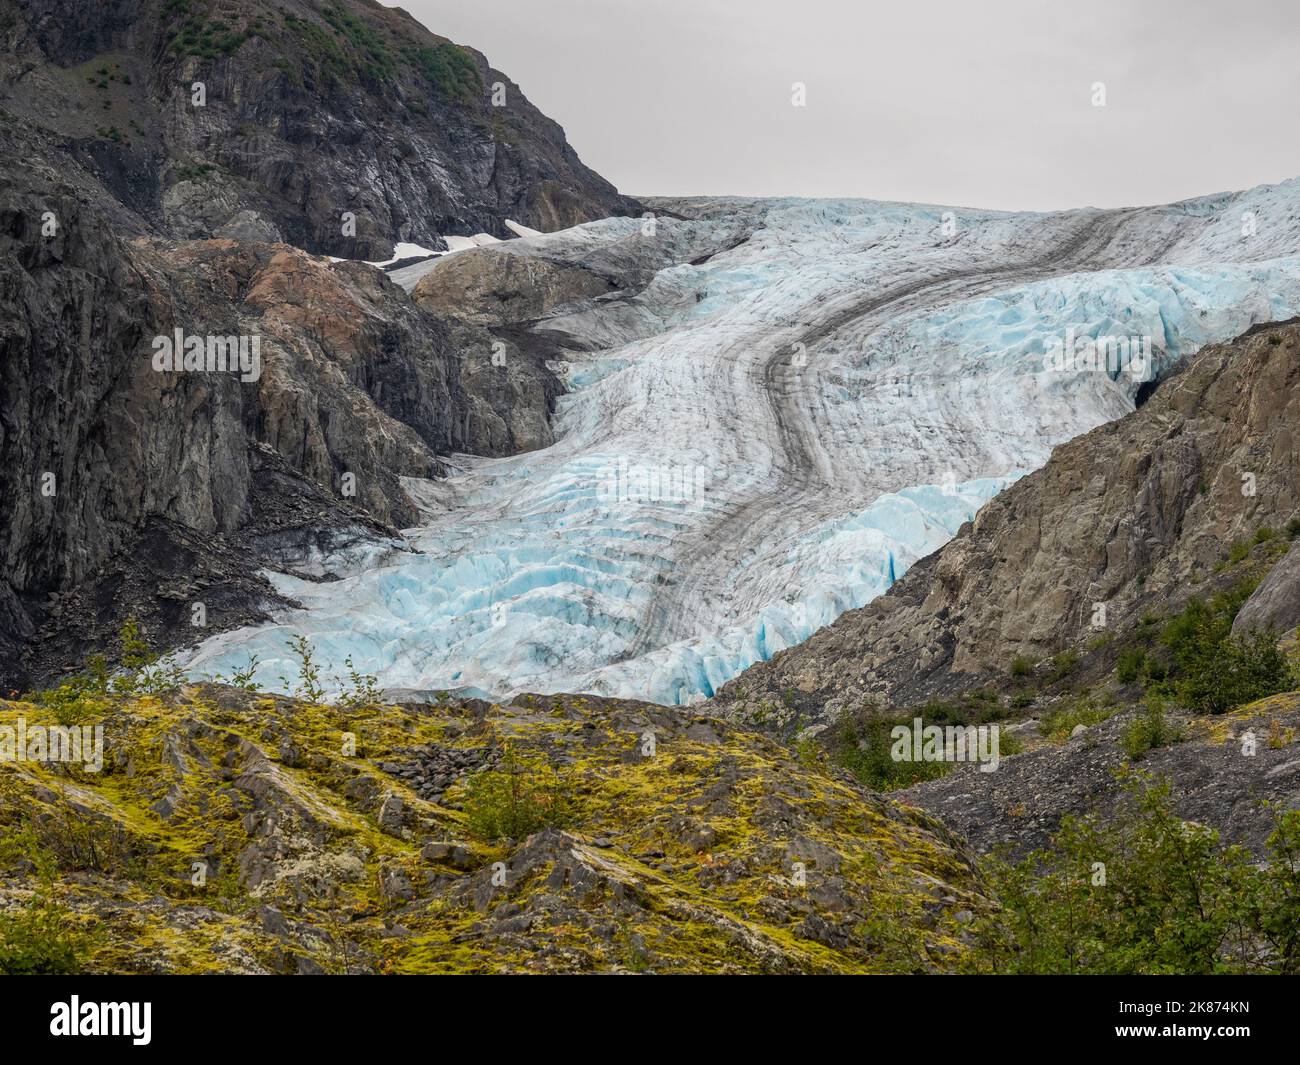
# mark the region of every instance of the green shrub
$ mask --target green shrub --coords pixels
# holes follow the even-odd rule
[[[984,874],[1001,909],[978,917],[973,927],[976,942],[964,963],[971,971],[1025,974],[1205,974],[1247,972],[1293,974],[1300,972],[1300,811],[1274,812],[1275,827],[1269,839],[1271,863],[1260,869],[1244,848],[1221,846],[1216,831],[1181,821],[1172,811],[1169,783],[1135,776],[1117,816],[1066,817],[1051,846],[1013,865],[999,858],[984,860]]]
[[[1182,728],[1167,719],[1162,702],[1157,699],[1151,699],[1125,728],[1120,737],[1120,746],[1131,760],[1140,760],[1150,750],[1179,742],[1185,737]]]
[[[88,660],[87,672],[69,678],[54,688],[28,693],[24,697],[35,704],[51,708],[57,723],[64,725],[83,723],[102,716],[109,694],[160,694],[175,690],[183,681],[183,676],[170,656],[164,658],[152,650],[142,636],[138,622],[128,617],[119,630],[119,653],[120,669],[114,674],[104,655],[94,655]]]
[[[261,691],[261,684],[254,679],[259,665],[259,655],[250,653],[248,662],[246,666],[232,671],[229,677],[219,674],[212,677],[214,682],[239,688],[254,693]]]
[[[178,182],[197,181],[216,170],[212,164],[203,163],[201,164],[183,164],[176,167],[174,172]]]
[[[1297,686],[1292,665],[1278,646],[1278,634],[1271,629],[1228,639],[1221,644],[1217,661],[1202,661],[1177,684],[1177,693],[1186,705],[1206,713],[1221,713],[1270,695],[1292,690]]]
[[[338,700],[340,705],[353,709],[360,709],[377,705],[382,701],[382,690],[375,675],[360,673],[354,665],[352,655],[345,658],[345,666],[347,673],[347,681]]]
[[[544,827],[565,825],[571,817],[571,805],[559,777],[544,759],[517,754],[513,748],[507,747],[499,770],[484,770],[472,777],[466,786],[464,809],[467,827],[472,834],[488,842],[504,838],[519,840]]]
[[[127,694],[159,694],[175,690],[183,681],[183,677],[170,655],[165,658],[153,650],[142,635],[138,622],[131,616],[124,621],[119,633],[121,671],[112,678],[111,687],[116,692]]]
[[[1003,719],[1010,715],[1010,708],[1004,707],[994,691],[981,690],[965,694],[955,701],[934,700],[920,707],[883,716],[878,706],[869,704],[854,715],[846,715],[825,736],[831,760],[850,771],[865,786],[878,791],[889,791],[904,788],[918,782],[942,777],[956,767],[953,761],[897,760],[893,757],[894,741],[890,732],[899,725],[911,729],[916,718],[920,718],[924,726],[975,726]],[[1024,746],[1014,734],[998,731],[999,757],[1020,753]]]
[[[74,975],[82,972],[89,949],[89,938],[77,929],[71,912],[41,893],[20,909],[0,913],[0,975]]]
[[[291,693],[309,703],[324,704],[326,693],[321,680],[320,668],[315,659],[308,637],[297,633],[289,642],[290,651],[298,661],[298,680]],[[283,691],[290,692],[290,685],[287,677],[281,675],[280,680]]]
[[[1073,650],[1066,650],[1055,655],[1051,662],[1048,677],[1048,683],[1056,683],[1072,673],[1079,660],[1079,654]]]
[[[1300,515],[1289,521],[1285,531],[1288,539],[1293,541],[1300,537]]]
[[[145,854],[124,826],[110,819],[82,812],[65,797],[55,811],[36,819],[29,819],[15,826],[0,826],[8,837],[0,845],[0,872],[13,869],[20,863],[29,863],[44,884],[51,884],[58,873],[95,873],[120,877],[142,878],[146,875]]]
[[[1294,688],[1297,683],[1291,665],[1277,646],[1277,634],[1271,631],[1234,636],[1231,628],[1236,615],[1255,587],[1255,582],[1244,581],[1207,602],[1197,598],[1190,601],[1179,615],[1169,621],[1161,635],[1161,642],[1173,658],[1168,689],[1182,705],[1197,712],[1217,714],[1263,697]]]
[[[832,734],[830,747],[832,760],[850,771],[864,785],[874,790],[888,791],[906,787],[923,780],[937,779],[951,770],[951,762],[897,761],[891,757],[892,742],[889,731],[897,724],[910,724],[911,718],[904,722],[900,719],[854,721],[845,717]]]
[[[1033,663],[1025,657],[1018,656],[1011,662],[1010,673],[1013,678],[1021,679],[1027,677],[1032,673],[1033,667]]]
[[[1128,646],[1123,649],[1118,658],[1116,668],[1117,679],[1124,684],[1131,683],[1139,679],[1145,673],[1146,659],[1146,652],[1142,647]]]

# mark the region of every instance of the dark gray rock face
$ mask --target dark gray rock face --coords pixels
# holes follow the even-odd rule
[[[257,604],[270,590],[255,574],[260,560],[352,536],[386,538],[417,515],[398,478],[440,474],[439,454],[464,449],[468,408],[447,331],[377,270],[354,262],[333,264],[288,246],[224,241],[176,242],[119,236],[83,175],[36,131],[15,125],[1,131],[0,296],[0,498],[5,502],[0,531],[0,639],[7,653],[2,685],[17,686],[97,644],[129,611],[153,621],[165,642],[193,638],[188,608],[201,600],[215,625],[241,624],[260,616]],[[160,372],[154,364],[154,342],[179,330],[186,336],[257,338],[261,362],[254,380],[230,371]],[[198,582],[181,597],[167,555],[182,558]]]
[[[505,218],[548,231],[637,208],[581,163],[558,125],[535,109],[515,84],[478,53],[430,33],[403,11],[360,0],[280,0],[226,0],[218,8],[207,0],[118,0],[89,4],[67,0],[24,0],[0,32],[0,106],[62,137],[70,150],[136,218],[136,225],[186,240],[214,236],[286,241],[311,251],[372,260],[389,257],[395,238],[440,248],[442,233],[507,235]]]
[[[330,263],[310,251],[351,258],[387,259],[398,238],[441,249],[443,232],[508,235],[505,218],[544,230],[638,209],[580,163],[561,131],[480,55],[427,32],[405,13],[363,0],[227,0],[218,7],[207,0],[29,0],[0,10],[0,686],[23,687],[58,674],[107,644],[125,616],[137,616],[151,641],[169,647],[258,619],[277,597],[258,572],[265,564],[329,580],[311,560],[327,552],[403,549],[395,531],[419,516],[400,479],[439,477],[447,453],[505,454],[550,443],[549,415],[564,386],[544,365],[555,346],[510,323],[504,335],[422,308],[378,270],[357,262]],[[258,373],[158,369],[152,360],[155,337],[257,338]],[[497,342],[512,353],[506,372],[490,361]],[[207,633],[191,627],[196,603],[207,609]]]

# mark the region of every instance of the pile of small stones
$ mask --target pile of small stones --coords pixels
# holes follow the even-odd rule
[[[380,769],[403,780],[424,800],[439,803],[448,788],[482,770],[499,768],[503,757],[503,748],[489,746],[475,747],[441,747],[434,743],[411,750],[411,761],[400,763],[386,762],[381,764]]]

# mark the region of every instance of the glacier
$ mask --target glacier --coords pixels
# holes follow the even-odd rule
[[[287,639],[305,633],[334,691],[345,659],[390,689],[463,692],[505,699],[516,692],[591,692],[678,705],[704,699],[737,674],[886,591],[915,561],[940,547],[997,492],[1045,462],[1052,447],[1135,409],[1150,376],[1166,374],[1198,347],[1300,312],[1300,181],[1157,207],[1022,214],[859,200],[680,198],[648,201],[655,217],[606,219],[555,234],[523,234],[492,247],[514,254],[596,266],[638,279],[618,295],[562,306],[531,327],[556,339],[568,392],[557,405],[553,446],[508,458],[451,457],[445,480],[402,482],[424,518],[401,539],[299,567],[338,578],[323,582],[284,572],[267,573],[275,588],[301,607],[277,612],[273,622],[213,636],[179,660],[193,677],[228,675],[258,656],[257,680],[272,688],[298,677]],[[1044,356],[1065,336],[1142,338],[1152,363],[1060,369]],[[406,288],[439,261],[403,270]]]

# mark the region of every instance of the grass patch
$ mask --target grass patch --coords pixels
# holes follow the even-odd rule
[[[484,85],[477,64],[466,50],[450,42],[443,42],[435,46],[416,49],[410,56],[417,68],[442,96],[451,99],[468,100],[483,94]]]
[[[1044,713],[1040,719],[1039,730],[1050,742],[1058,744],[1068,741],[1074,729],[1080,724],[1090,728],[1112,717],[1120,708],[1116,705],[1104,705],[1089,699],[1080,699],[1063,706],[1056,707]]]

